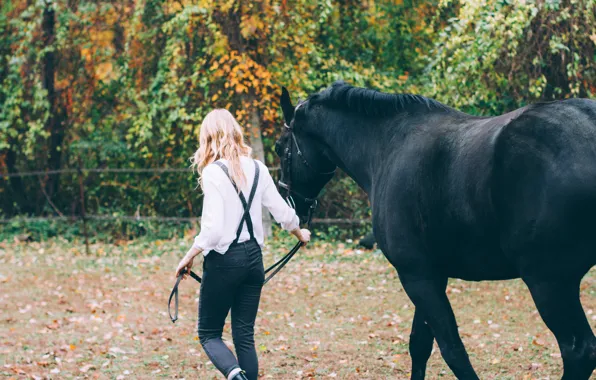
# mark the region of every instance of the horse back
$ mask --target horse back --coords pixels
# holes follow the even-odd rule
[[[587,247],[596,248],[587,238],[596,228],[592,220],[596,212],[596,102],[580,99],[529,106],[501,116],[488,118],[467,117],[460,114],[444,116],[417,128],[395,151],[396,156],[390,160],[389,170],[379,179],[375,204],[384,206],[373,211],[374,219],[387,230],[386,234],[399,232],[399,238],[389,239],[399,246],[411,246],[423,251],[433,265],[443,268],[449,276],[472,280],[501,279],[519,277],[519,261],[530,244],[548,246],[553,243],[552,238],[564,229],[565,234],[559,243],[563,246],[573,240]],[[587,262],[594,259],[594,254],[585,253]],[[380,243],[384,240],[385,232],[379,231]],[[581,236],[577,233],[580,225],[584,232]]]
[[[501,247],[508,257],[523,267],[536,267],[532,263],[538,260],[552,263],[553,274],[566,268],[570,271],[586,271],[596,263],[596,171],[596,102],[584,99],[570,99],[570,100],[539,104],[530,107],[504,127],[495,144],[492,188],[493,203],[497,212]]]

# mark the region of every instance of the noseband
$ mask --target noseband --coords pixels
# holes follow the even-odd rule
[[[284,149],[284,159],[287,167],[282,172],[282,178],[278,181],[279,187],[285,191],[285,198],[290,207],[295,208],[294,196],[300,199],[309,206],[306,224],[310,227],[313,215],[318,203],[317,198],[309,198],[292,189],[291,182],[292,153],[291,144]],[[284,127],[290,132],[292,140],[296,149],[296,153],[305,166],[319,175],[329,176],[333,176],[335,172],[335,169],[328,172],[321,172],[314,168],[306,159],[298,144],[293,128],[284,123]]]

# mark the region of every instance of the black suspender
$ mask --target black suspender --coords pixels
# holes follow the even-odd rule
[[[244,211],[237,230],[236,237],[232,244],[238,243],[242,230],[245,220],[250,237],[250,239],[254,239],[253,223],[250,214],[250,209],[257,189],[260,171],[257,161],[253,160],[255,167],[255,174],[252,186],[249,197],[248,202],[231,177],[228,170],[227,166],[220,161],[213,162],[217,165],[222,169],[232,184],[238,195],[242,204]]]

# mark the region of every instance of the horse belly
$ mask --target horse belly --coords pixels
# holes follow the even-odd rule
[[[519,278],[519,273],[517,269],[504,255],[500,249],[488,249],[485,247],[478,247],[477,249],[461,251],[454,255],[450,256],[450,259],[443,262],[446,275],[451,278],[456,278],[469,281],[504,280]]]

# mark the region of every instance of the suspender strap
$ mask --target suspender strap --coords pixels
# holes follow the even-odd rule
[[[254,177],[253,182],[249,196],[248,204],[245,210],[245,216],[247,224],[247,228],[249,229],[250,238],[254,240],[254,234],[252,220],[250,215],[250,211],[254,198],[258,184],[260,174],[260,170],[257,161],[253,160],[255,168],[255,173]],[[237,233],[237,237],[236,240],[238,240],[240,236],[240,233]]]
[[[236,237],[232,244],[236,244],[240,237],[242,230],[244,222],[246,221],[247,228],[251,239],[254,239],[253,223],[250,214],[250,210],[256,191],[258,184],[259,177],[260,171],[257,161],[253,160],[255,167],[255,175],[249,197],[248,202],[231,177],[228,169],[226,165],[219,161],[216,161],[215,164],[219,166],[224,172],[232,184],[238,195],[242,204],[244,211],[237,230]]]

